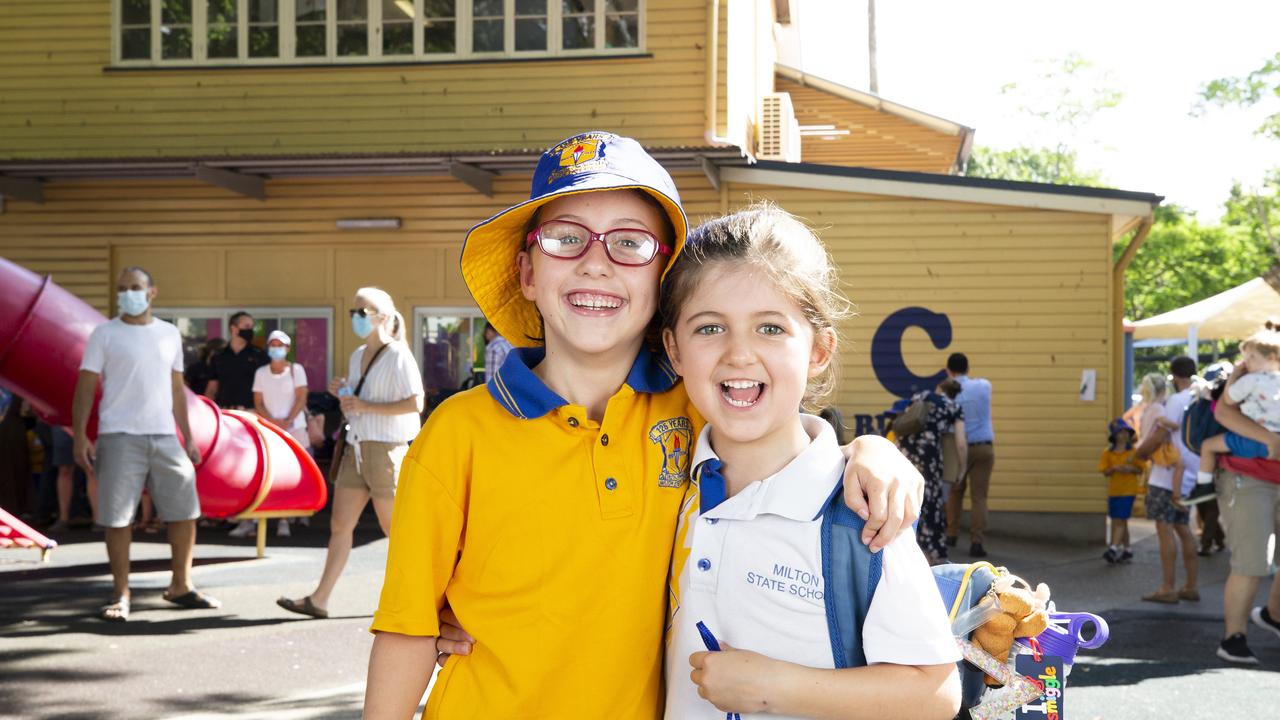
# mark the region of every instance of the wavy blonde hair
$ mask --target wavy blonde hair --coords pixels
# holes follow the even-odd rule
[[[1143,402],[1149,404],[1158,400],[1167,394],[1168,383],[1165,376],[1155,371],[1144,376],[1139,387],[1139,394],[1141,395]]]
[[[816,411],[829,401],[838,380],[839,323],[854,315],[852,304],[839,291],[838,273],[826,249],[813,231],[799,219],[770,202],[755,203],[737,212],[706,222],[691,232],[682,252],[664,279],[660,301],[660,312],[663,329],[674,329],[684,305],[710,268],[726,263],[758,272],[770,279],[781,292],[799,306],[817,336],[829,329],[834,339],[831,360],[823,372],[809,379],[803,401],[804,409]]]

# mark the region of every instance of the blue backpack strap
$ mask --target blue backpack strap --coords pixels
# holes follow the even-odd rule
[[[865,521],[845,505],[841,482],[823,510],[821,528],[821,548],[824,583],[824,600],[834,661],[837,668],[865,666],[866,661],[862,646],[862,629],[882,571],[883,552],[872,553],[860,540]]]

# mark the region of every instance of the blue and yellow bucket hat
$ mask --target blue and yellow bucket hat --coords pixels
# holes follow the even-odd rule
[[[602,131],[591,131],[567,138],[543,153],[534,172],[529,200],[509,208],[474,226],[468,231],[461,254],[461,269],[464,281],[481,311],[499,333],[515,346],[532,346],[541,332],[540,320],[534,303],[524,298],[520,287],[516,255],[523,247],[527,228],[536,211],[551,200],[575,194],[607,190],[636,189],[651,195],[665,210],[674,230],[673,251],[667,262],[668,270],[682,249],[689,227],[675,185],[668,172],[633,139]]]

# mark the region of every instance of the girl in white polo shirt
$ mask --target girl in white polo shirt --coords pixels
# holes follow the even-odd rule
[[[847,653],[835,636],[824,572],[823,516],[840,487],[845,461],[831,427],[819,418],[796,412],[801,403],[810,407],[833,389],[838,321],[849,315],[849,303],[836,292],[837,278],[823,245],[804,224],[775,207],[764,203],[707,223],[690,234],[684,251],[663,283],[663,341],[695,407],[709,421],[698,438],[693,459],[694,476],[678,528],[673,565],[666,669],[668,718],[724,718],[727,712],[803,717],[896,718],[953,718],[958,710],[960,694],[955,665],[960,656],[928,564],[911,535],[902,535],[867,562],[879,575],[853,591],[872,593],[864,616],[855,617],[855,652]]]

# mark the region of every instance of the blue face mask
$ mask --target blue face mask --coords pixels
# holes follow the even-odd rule
[[[371,319],[365,315],[357,314],[352,316],[351,320],[353,332],[361,339],[368,337],[373,332],[373,324]]]
[[[147,297],[147,291],[143,290],[129,290],[118,293],[117,301],[118,307],[123,314],[130,316],[138,316],[145,312],[149,304]]]
[[[273,360],[283,360],[287,358],[288,352],[288,348],[286,347],[273,346],[268,348],[267,351],[268,356]]]

